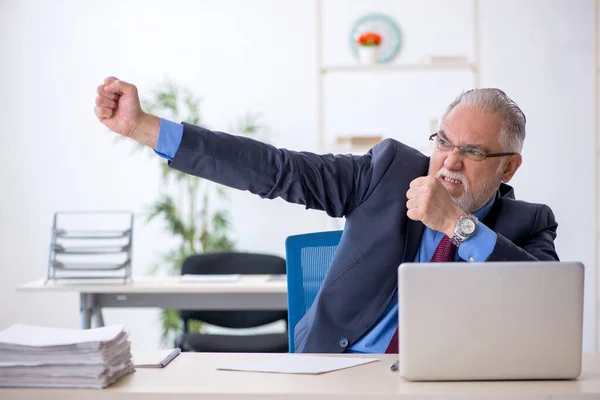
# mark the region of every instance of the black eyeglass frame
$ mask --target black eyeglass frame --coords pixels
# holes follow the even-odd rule
[[[465,150],[462,146],[458,146],[452,143],[445,139],[444,140],[452,146],[449,150],[442,150],[444,151],[453,152],[454,148],[458,148],[461,154],[462,155],[474,161],[481,162],[488,158],[491,158],[507,156],[519,154],[515,152],[509,152],[495,153],[487,154],[480,152],[483,156],[482,160],[477,158],[472,158],[468,156],[470,150]],[[437,136],[439,139],[439,131],[430,135],[429,140],[432,142],[434,142]],[[438,147],[439,150],[439,144]]]

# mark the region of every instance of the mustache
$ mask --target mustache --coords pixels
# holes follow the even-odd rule
[[[465,175],[463,173],[459,172],[449,171],[443,167],[436,173],[436,178],[438,178],[442,176],[442,175],[451,179],[459,180],[464,183],[467,180]]]
[[[447,170],[444,166],[435,175],[436,179],[438,179],[442,176],[444,176],[448,178],[461,181],[466,192],[467,190],[468,192],[468,182],[466,177],[463,173],[459,172],[451,171]]]

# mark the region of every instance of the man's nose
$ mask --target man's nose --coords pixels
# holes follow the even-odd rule
[[[462,168],[462,164],[463,156],[461,151],[458,147],[454,147],[448,154],[444,162],[444,166],[449,170],[459,170]]]

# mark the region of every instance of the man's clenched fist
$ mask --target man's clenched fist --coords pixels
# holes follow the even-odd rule
[[[425,176],[413,180],[407,193],[407,216],[413,220],[420,221],[429,228],[444,233],[449,237],[453,236],[456,222],[460,216],[467,214],[455,205],[445,187],[433,176]]]
[[[114,77],[109,77],[104,80],[104,83],[97,87],[97,92],[95,113],[99,120],[112,131],[124,136],[129,137],[145,145],[156,148],[157,140],[160,127],[160,119],[154,116],[144,113],[141,107],[137,89],[134,85],[120,80]]]

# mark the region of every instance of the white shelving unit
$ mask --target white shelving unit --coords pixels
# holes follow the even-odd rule
[[[407,71],[424,71],[467,70],[473,72],[473,87],[480,87],[480,66],[479,9],[478,0],[473,0],[473,38],[474,60],[471,62],[443,62],[428,64],[402,64],[390,62],[390,63],[374,65],[324,65],[323,60],[323,25],[324,21],[323,14],[323,2],[328,0],[316,0],[316,47],[317,89],[317,115],[318,149],[319,153],[328,152],[328,147],[325,141],[326,136],[324,94],[324,81],[327,75],[335,73],[356,72],[379,73],[401,73]]]
[[[320,70],[322,75],[335,72],[356,72],[363,71],[367,72],[406,71],[414,71],[423,70],[423,71],[455,69],[466,69],[476,73],[478,72],[475,64],[466,62],[464,63],[447,63],[425,64],[394,64],[390,63],[386,64],[370,65],[340,65],[322,66]]]

